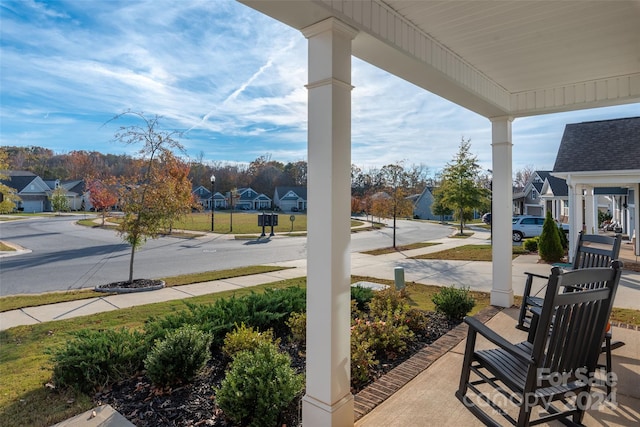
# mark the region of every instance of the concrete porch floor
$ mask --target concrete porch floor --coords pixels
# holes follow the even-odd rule
[[[436,360],[427,368],[356,422],[356,427],[427,426],[479,426],[483,425],[454,395],[458,385],[464,354],[464,339]],[[640,331],[621,327],[613,327],[613,338],[622,341],[627,345],[613,351],[613,371],[618,378],[614,404],[600,404],[585,414],[584,425],[589,426],[636,426],[640,424]],[[518,310],[513,308],[500,311],[488,321],[487,325],[512,342],[519,342],[526,338],[525,333],[516,329]],[[598,387],[592,389],[593,395],[603,395],[605,389]],[[506,422],[498,414],[497,422]],[[547,425],[561,425],[558,421]],[[483,345],[490,347],[490,343],[484,341]]]

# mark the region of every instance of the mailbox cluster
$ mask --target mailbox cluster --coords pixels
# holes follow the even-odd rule
[[[262,226],[262,232],[261,237],[266,236],[265,231],[265,227],[270,226],[271,230],[270,236],[274,236],[273,227],[278,225],[278,214],[272,213],[258,213],[258,226]]]

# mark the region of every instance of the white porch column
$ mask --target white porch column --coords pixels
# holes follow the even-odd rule
[[[591,186],[585,186],[585,218],[586,234],[597,234],[597,204],[596,200],[597,196],[594,195],[594,188]]]
[[[501,117],[492,119],[492,159],[493,181],[492,216],[492,271],[493,281],[490,301],[493,306],[510,307],[514,301],[512,283],[512,204],[513,197],[512,176],[512,117]]]
[[[634,184],[634,195],[633,204],[632,217],[630,222],[633,223],[633,229],[635,233],[635,244],[634,253],[636,256],[640,256],[640,183]]]
[[[306,394],[303,399],[302,415],[304,427],[352,426],[354,422],[353,396],[350,391],[350,188],[351,144],[351,42],[356,34],[355,30],[333,17],[301,30],[309,42],[308,125],[308,193],[309,207],[308,216],[307,295],[307,341]]]
[[[572,183],[570,174],[567,178],[567,182],[569,195],[569,218],[570,230],[568,240],[569,238],[569,262],[573,262],[576,248],[577,237],[580,231],[582,231],[583,221],[583,196],[582,185]]]

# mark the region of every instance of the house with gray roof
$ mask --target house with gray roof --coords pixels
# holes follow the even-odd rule
[[[529,215],[542,216],[545,214],[544,205],[540,197],[545,180],[550,175],[550,171],[534,171],[522,190],[513,192],[513,215]]]
[[[540,191],[540,199],[543,203],[544,207],[544,215],[548,211],[552,211],[552,217],[562,223],[567,223],[569,218],[568,199],[568,188],[565,180],[551,175],[551,172],[546,172],[545,180]]]
[[[436,216],[432,211],[432,206],[434,202],[434,198],[433,193],[436,187],[426,186],[422,193],[415,197],[413,214],[416,219],[449,221],[453,219],[453,215]]]
[[[584,229],[589,233],[598,233],[598,195],[610,196],[613,220],[619,222],[625,235],[632,239],[639,234],[640,224],[638,200],[640,193],[640,117],[625,118],[569,124],[565,128],[552,173],[556,177],[565,179],[568,187],[568,198],[570,233],[570,243],[576,240],[578,232]],[[640,239],[635,239],[635,253],[640,256]]]
[[[307,211],[307,186],[301,186],[292,187],[286,186],[279,186],[275,188],[273,200],[274,206],[278,207],[281,211],[287,212],[294,211]]]
[[[49,200],[51,189],[46,182],[32,172],[24,171],[8,171],[4,174],[7,175],[7,179],[3,179],[2,183],[16,190],[17,194],[21,199],[16,206],[17,210],[36,213],[51,210],[51,206]]]
[[[271,209],[272,201],[269,197],[261,193],[260,194],[251,188],[239,188],[235,193],[233,204],[233,208],[240,210],[254,210]]]

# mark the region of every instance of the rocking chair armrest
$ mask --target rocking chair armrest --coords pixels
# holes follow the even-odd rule
[[[526,281],[524,290],[523,295],[524,298],[530,297],[533,285],[533,277],[541,279],[548,280],[549,276],[528,272],[523,273],[527,276],[527,280]],[[540,289],[544,289],[546,286],[546,282],[545,285]],[[526,301],[523,301],[523,304],[526,304]],[[537,296],[537,291],[536,294]]]
[[[478,333],[494,344],[516,357],[527,363],[533,363],[532,355],[528,353],[515,345],[511,343],[488,327],[484,323],[473,317],[465,317],[464,321],[469,327],[469,333]]]
[[[525,275],[530,276],[531,276],[547,280],[549,279],[549,276],[547,275],[543,275],[535,273],[528,272],[524,272]]]

